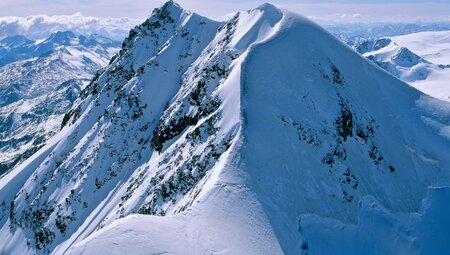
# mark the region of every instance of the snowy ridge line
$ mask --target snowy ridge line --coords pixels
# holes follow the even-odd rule
[[[240,112],[241,126],[242,124],[241,130],[245,130],[243,131],[242,136],[245,142],[245,133],[247,122],[247,117],[246,110],[247,112],[246,101],[245,99],[247,95],[246,79],[245,74],[246,76],[246,67],[248,62],[251,57],[252,53],[261,45],[269,41],[280,34],[289,19],[285,16],[287,15],[282,15],[281,20],[277,21],[273,32],[268,36],[259,41],[252,43],[244,55],[240,57],[244,58],[241,64],[240,81],[240,92],[241,90],[240,97],[241,95],[240,104]],[[270,4],[266,3],[261,6],[262,9],[267,8],[277,8]]]

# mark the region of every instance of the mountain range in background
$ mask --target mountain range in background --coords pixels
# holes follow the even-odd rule
[[[130,29],[139,24],[143,20],[139,19],[125,17],[121,18],[102,18],[85,16],[79,12],[72,15],[37,15],[25,17],[17,17],[13,16],[7,17],[0,17],[0,39],[11,36],[18,35],[24,35],[32,39],[42,39],[58,31],[71,31],[86,35],[97,34],[117,40],[121,41],[127,36]],[[450,22],[426,22],[404,23],[357,23],[335,22],[317,19],[318,23],[344,41],[353,43],[359,38],[373,38],[404,35],[414,33],[426,31],[446,31],[450,30]]]
[[[450,103],[426,95],[379,68],[317,25],[303,17],[266,4],[252,10],[239,12],[225,22],[214,21],[183,9],[172,1],[153,11],[149,19],[130,31],[117,55],[83,88],[62,119],[61,129],[38,151],[0,179],[0,241],[0,251],[9,254],[214,254],[396,254],[400,251],[406,254],[434,253],[450,249],[445,239],[449,234],[448,206],[450,178]],[[414,55],[400,51],[401,61],[414,59]],[[376,50],[371,43],[367,43],[367,50]],[[376,45],[389,45],[391,40]]]
[[[26,159],[39,149],[44,146],[47,140],[59,131],[64,114],[68,111],[80,92],[89,82],[97,71],[108,64],[111,57],[117,52],[121,43],[98,35],[83,36],[67,31],[65,32],[57,32],[42,40],[35,41],[19,35],[5,38],[0,42],[0,175],[9,170]]]
[[[450,97],[450,30],[448,31],[433,31],[414,33],[401,36],[389,37],[385,37],[374,39],[359,39],[353,46],[354,49],[382,68],[396,77],[406,82],[425,93],[437,98],[448,101]]]
[[[84,16],[79,13],[71,15],[55,15],[51,16],[47,15],[38,15],[26,17],[0,17],[0,39],[11,36],[19,35],[23,35],[31,39],[37,40],[46,38],[52,34],[61,31],[73,31],[73,32],[85,35],[90,35],[95,34],[121,41],[127,36],[129,30],[142,21],[138,19],[126,18],[103,18]]]
[[[398,36],[428,31],[450,31],[450,22],[426,22],[404,23],[338,23],[322,22],[321,24],[329,31],[345,42],[352,45],[361,39],[374,39],[382,37],[389,37]]]

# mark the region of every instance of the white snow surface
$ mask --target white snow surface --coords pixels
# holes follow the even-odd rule
[[[411,85],[428,94],[444,100],[450,101],[450,31],[437,31],[435,32],[423,32],[394,37],[391,39],[398,44],[408,48],[420,56],[432,63],[443,66],[445,68],[433,68],[433,70],[425,80],[419,80]]]
[[[390,73],[425,93],[432,96],[443,100],[450,101],[450,31],[431,31],[427,32],[422,32],[399,36],[379,39],[374,42],[380,46],[372,49],[356,48],[358,50],[363,50],[363,55],[371,60]],[[373,43],[374,39],[370,39],[365,42],[369,44]],[[389,40],[388,44],[380,45],[380,42],[386,42]]]
[[[431,62],[437,64],[441,64],[446,65],[450,64],[450,31],[430,31],[428,32],[424,32],[414,33],[406,35],[392,37],[392,40],[398,44],[408,48],[417,54]]]
[[[0,241],[0,251],[4,253],[45,254],[340,254],[379,251],[370,249],[373,240],[368,234],[375,233],[379,250],[389,254],[430,254],[446,245],[432,246],[450,234],[446,217],[450,210],[444,203],[448,200],[448,188],[434,188],[428,193],[429,188],[450,186],[450,104],[428,96],[381,70],[308,19],[265,4],[253,10],[240,12],[228,21],[219,23],[181,9],[177,4],[170,1],[154,12],[149,20],[132,30],[117,58],[86,88],[69,113],[67,125],[44,147],[25,162],[0,179]],[[442,238],[432,238],[438,232]],[[361,236],[355,243],[354,235]]]

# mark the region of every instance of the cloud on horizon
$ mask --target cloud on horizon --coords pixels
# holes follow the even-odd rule
[[[448,0],[437,0],[426,2],[419,0],[342,0],[338,1],[320,0],[305,0],[301,1],[291,0],[248,0],[244,1],[232,0],[225,1],[221,0],[178,0],[177,2],[185,8],[216,19],[224,18],[227,14],[240,10],[251,9],[265,2],[271,2],[281,7],[312,18],[318,21],[341,22],[396,22],[433,21],[450,21],[450,4]],[[71,14],[80,12],[87,16],[104,17],[126,17],[142,19],[150,15],[153,9],[163,4],[166,0],[133,0],[132,4],[126,0],[14,0],[14,1],[0,1],[0,16],[25,16],[41,14],[53,15],[58,14]]]

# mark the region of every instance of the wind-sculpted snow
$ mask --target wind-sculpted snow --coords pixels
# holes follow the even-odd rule
[[[306,214],[348,223],[357,223],[359,201],[370,195],[389,212],[417,212],[429,186],[449,185],[450,105],[426,96],[376,67],[322,29],[304,18],[265,4],[253,10],[236,13],[229,21],[219,23],[186,11],[170,0],[154,12],[148,20],[132,30],[122,45],[122,49],[105,70],[97,75],[83,91],[63,120],[63,129],[45,147],[0,180],[0,191],[4,202],[0,212],[2,251],[45,254],[104,254],[108,253],[159,254],[300,254],[316,241],[299,231],[299,219]]]

